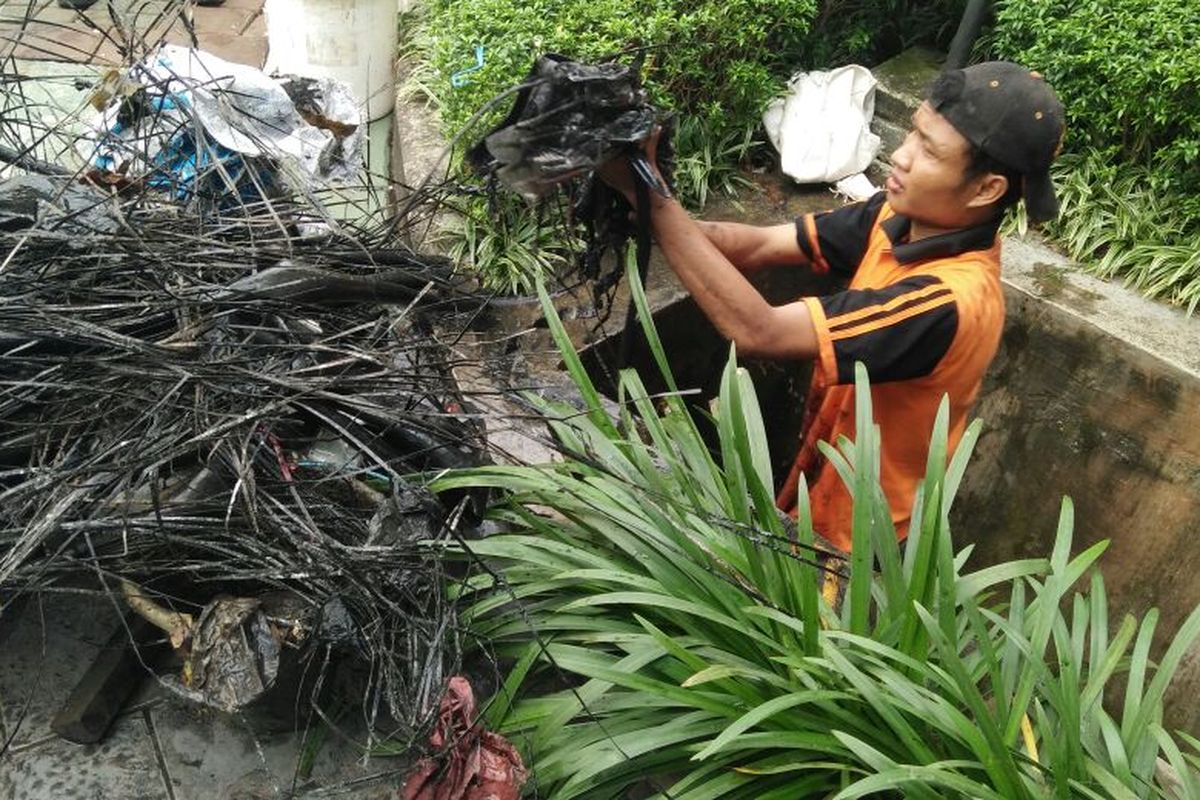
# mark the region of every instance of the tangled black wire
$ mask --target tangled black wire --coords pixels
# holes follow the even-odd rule
[[[130,138],[122,145],[147,172],[113,174],[71,165],[79,135],[45,120],[33,81],[5,59],[0,117],[0,611],[24,595],[64,588],[143,599],[196,622],[180,690],[212,705],[232,707],[221,685],[240,665],[197,671],[203,625],[225,598],[248,598],[266,624],[276,645],[299,661],[313,693],[333,682],[330,667],[346,672],[368,720],[398,739],[419,739],[459,658],[453,607],[446,597],[443,564],[423,542],[448,536],[448,528],[474,513],[472,496],[434,497],[424,486],[434,473],[486,461],[480,427],[452,374],[456,358],[437,336],[478,311],[482,301],[444,259],[411,250],[407,235],[446,203],[451,186],[432,183],[410,194],[400,213],[356,213],[355,203],[296,183],[229,181],[230,159],[198,125],[189,126],[199,168],[189,180],[217,191],[183,197],[155,182],[171,165],[155,155],[162,139]],[[150,49],[130,31],[129,57]],[[154,114],[150,103],[121,107],[126,114]],[[256,654],[265,687],[275,678]]]

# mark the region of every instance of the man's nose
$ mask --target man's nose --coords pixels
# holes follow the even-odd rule
[[[906,171],[911,164],[911,150],[910,146],[915,138],[915,131],[910,131],[898,147],[891,154],[890,163]]]

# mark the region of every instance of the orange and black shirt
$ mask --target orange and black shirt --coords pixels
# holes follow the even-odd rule
[[[806,475],[815,530],[839,548],[850,550],[852,510],[850,495],[832,465],[826,464],[816,442],[855,437],[854,364],[863,361],[870,375],[873,411],[881,433],[881,478],[899,539],[906,536],[915,490],[923,476],[935,416],[943,395],[950,396],[950,452],[960,440],[986,370],[996,352],[1003,327],[1004,303],[1000,277],[999,221],[908,243],[910,220],[893,212],[882,192],[868,200],[826,213],[805,215],[796,221],[799,245],[817,271],[850,281],[846,290],[825,296],[805,298],[818,336],[819,352],[806,405],[801,445],[791,472],[777,498],[780,508],[795,514],[799,474]]]

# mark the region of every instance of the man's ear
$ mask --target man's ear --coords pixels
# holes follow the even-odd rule
[[[1009,188],[1009,181],[1007,177],[1000,174],[987,172],[977,178],[977,188],[975,194],[967,203],[969,208],[981,208],[992,204],[1003,198]]]

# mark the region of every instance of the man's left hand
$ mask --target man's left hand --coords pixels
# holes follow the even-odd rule
[[[596,175],[604,182],[624,196],[631,206],[636,208],[635,175],[628,156],[621,156],[603,164],[596,171]],[[650,166],[660,185],[666,186],[657,164],[657,146],[663,130],[657,125],[642,145],[645,159]]]

